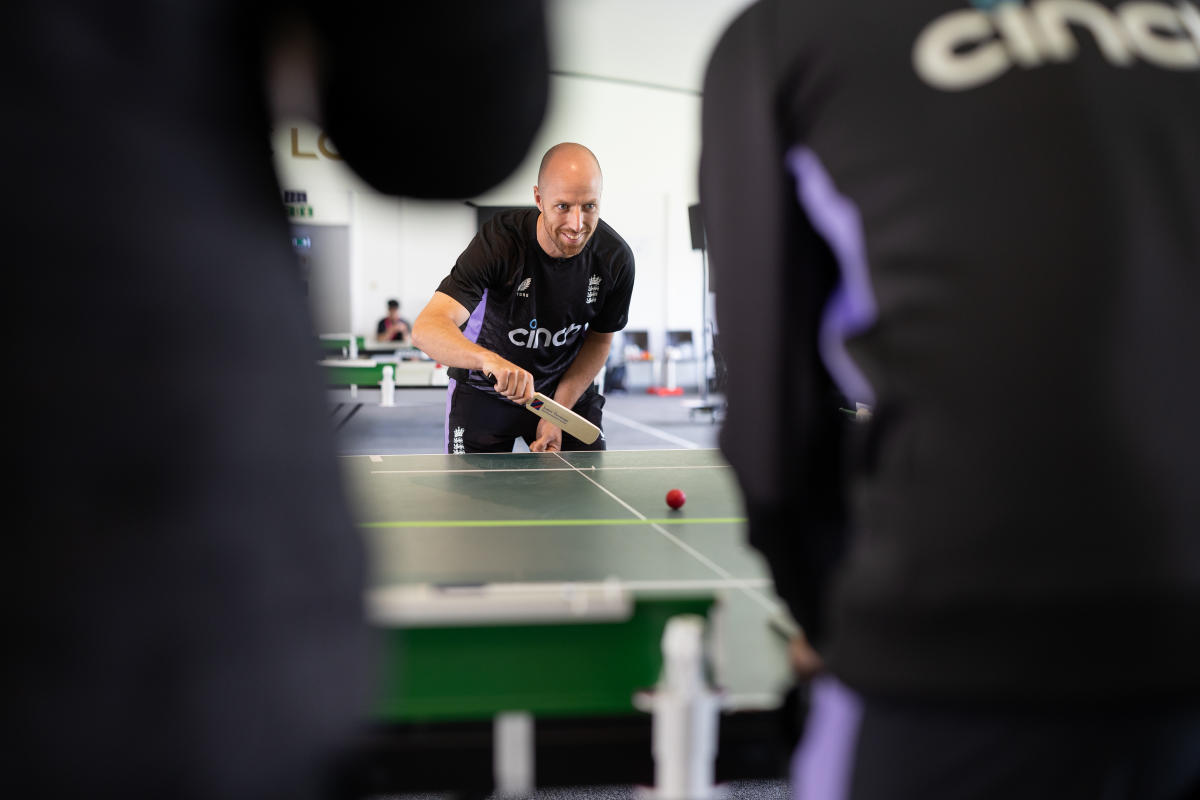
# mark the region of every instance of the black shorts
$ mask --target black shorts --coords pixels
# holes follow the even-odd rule
[[[536,430],[541,418],[519,405],[493,396],[461,383],[453,382],[448,392],[446,433],[446,454],[512,452],[517,438],[522,438],[528,447],[536,438]],[[602,429],[602,409],[606,399],[591,385],[573,407],[573,411]],[[599,451],[607,449],[603,433],[594,443],[589,445],[564,432],[562,438],[562,451]]]

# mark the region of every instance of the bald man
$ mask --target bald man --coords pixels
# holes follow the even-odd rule
[[[511,452],[519,436],[533,452],[605,449],[604,435],[589,446],[522,408],[538,390],[601,427],[604,399],[592,384],[608,355],[614,333],[625,327],[634,281],[634,257],[627,243],[599,217],[603,177],[596,156],[582,144],[564,143],[551,147],[543,157],[533,192],[536,208],[501,212],[487,222],[465,250],[413,325],[413,342],[423,352],[451,367],[447,409],[446,453]]]

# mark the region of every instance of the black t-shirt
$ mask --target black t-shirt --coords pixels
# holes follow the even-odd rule
[[[391,339],[392,341],[404,339],[405,331],[411,331],[411,327],[408,321],[402,318],[397,318],[396,323],[403,326],[404,330],[397,329],[393,333]],[[377,323],[377,336],[386,332],[388,323],[388,318],[384,317]]]
[[[536,229],[539,212],[535,209],[501,212],[488,221],[467,247],[438,289],[473,312],[463,329],[468,339],[531,372],[538,391],[550,394],[576,356],[588,331],[615,332],[626,326],[634,279],[634,256],[628,244],[603,220],[582,252],[570,258],[556,258],[546,253],[537,242]],[[489,381],[478,372],[454,368],[450,377],[494,394]]]

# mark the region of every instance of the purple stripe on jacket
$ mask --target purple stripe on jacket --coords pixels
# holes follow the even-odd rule
[[[839,193],[832,179],[814,152],[804,146],[796,146],[787,153],[787,163],[797,182],[799,201],[815,229],[829,245],[838,263],[840,278],[825,307],[820,326],[819,347],[822,360],[834,381],[849,401],[874,404],[874,391],[860,368],[851,358],[846,346],[847,339],[870,328],[877,320],[877,307],[869,275],[864,231],[859,210],[850,199]]]
[[[792,786],[795,800],[849,800],[854,762],[863,713],[862,699],[831,676],[820,676],[813,681],[811,705],[803,739],[797,748],[792,761]]]

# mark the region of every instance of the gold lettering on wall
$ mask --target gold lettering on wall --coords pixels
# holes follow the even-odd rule
[[[318,138],[317,143],[318,148],[325,157],[332,159],[343,160],[339,153],[329,146],[331,142],[327,134],[322,132]]]
[[[299,151],[299,130],[295,127],[291,127],[291,151],[293,157],[304,158],[317,158],[316,153],[306,152]]]

